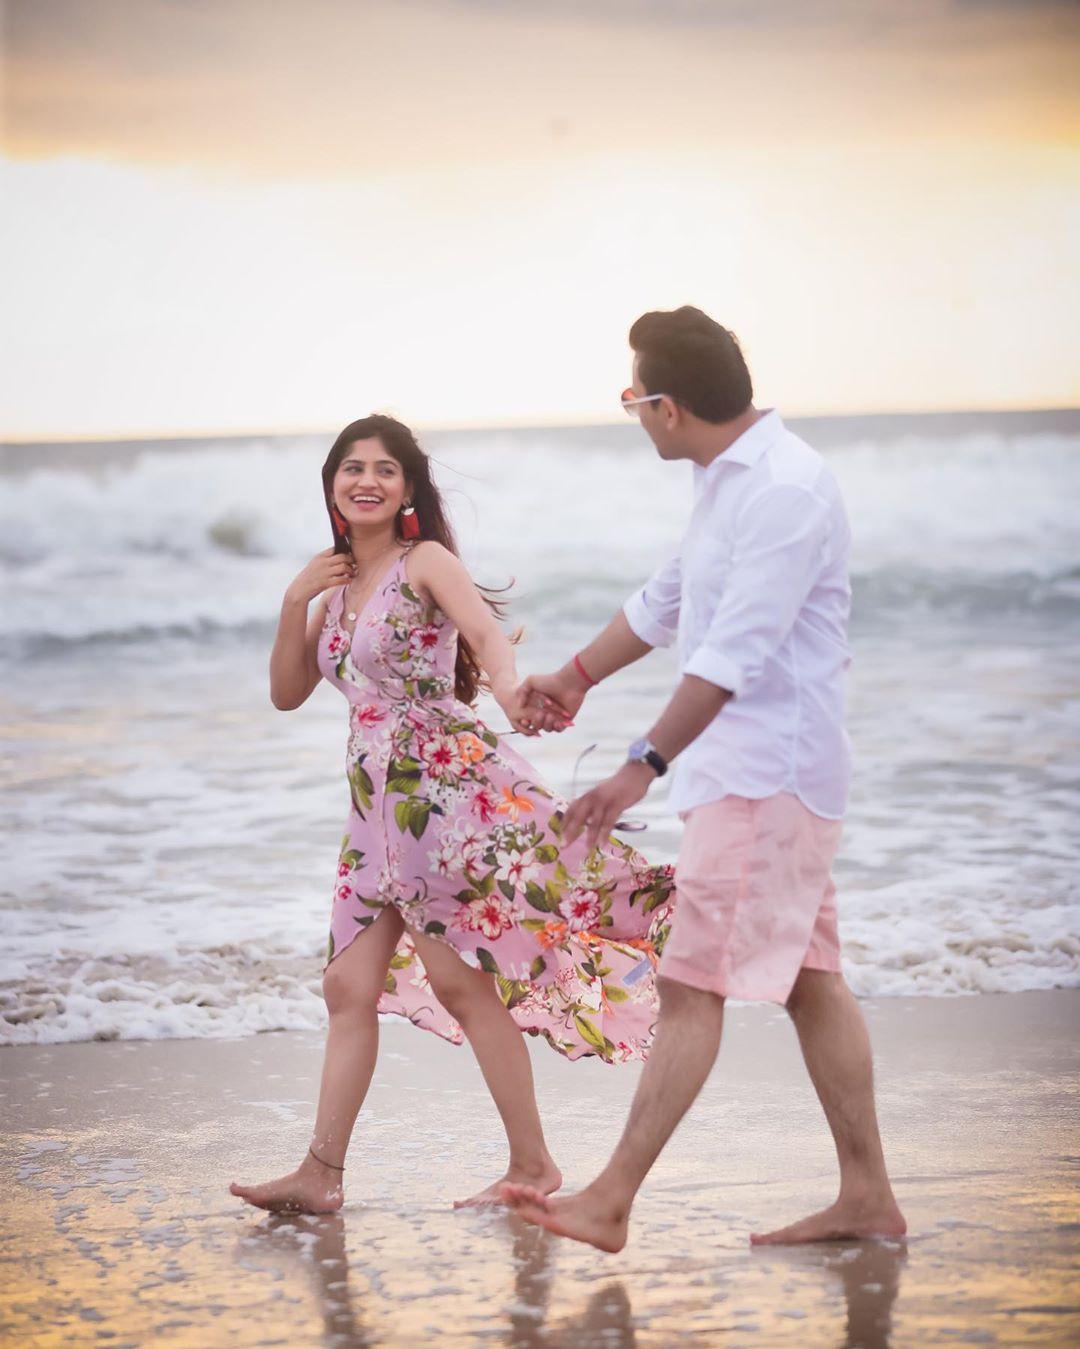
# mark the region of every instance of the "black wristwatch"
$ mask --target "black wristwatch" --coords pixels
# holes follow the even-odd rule
[[[652,768],[658,777],[664,776],[668,770],[668,764],[646,737],[642,737],[630,745],[627,756],[629,762],[646,764]]]

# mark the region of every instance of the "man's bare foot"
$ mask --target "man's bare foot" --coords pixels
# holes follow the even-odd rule
[[[779,1245],[844,1240],[855,1240],[882,1237],[900,1238],[907,1233],[906,1221],[894,1200],[861,1203],[856,1201],[838,1201],[829,1208],[784,1228],[763,1234],[751,1234],[750,1241],[752,1245]]]
[[[555,1234],[589,1244],[609,1253],[618,1253],[627,1241],[628,1216],[614,1211],[588,1190],[563,1199],[552,1199],[530,1186],[504,1183],[499,1189],[502,1201],[522,1218]]]
[[[562,1186],[562,1174],[550,1157],[539,1167],[534,1169],[509,1166],[505,1176],[469,1198],[454,1201],[453,1209],[502,1205],[501,1187],[506,1184],[527,1186],[544,1195],[550,1195]]]
[[[262,1185],[246,1186],[233,1182],[229,1192],[256,1207],[276,1212],[294,1212],[312,1214],[332,1213],[340,1209],[344,1201],[341,1173],[330,1169],[309,1155],[297,1170],[288,1175]]]

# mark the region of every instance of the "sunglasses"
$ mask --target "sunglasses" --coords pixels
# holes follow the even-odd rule
[[[576,799],[578,792],[578,778],[581,765],[586,756],[598,748],[598,744],[594,742],[583,749],[577,757],[572,771],[571,784],[569,795],[571,800]],[[640,832],[648,829],[648,823],[644,821],[628,818],[616,821],[612,828],[624,832]],[[497,733],[501,736],[517,735],[523,733],[514,729]]]
[[[640,416],[640,405],[660,400],[668,395],[656,394],[641,396],[635,396],[632,388],[625,388],[621,396],[621,405],[628,416],[635,417]]]
[[[576,759],[572,775],[570,797],[574,800],[578,795],[578,775],[581,764],[585,757],[598,747],[597,743],[593,743],[583,749]],[[640,832],[647,829],[647,822],[628,818],[617,820],[612,829],[624,832]]]

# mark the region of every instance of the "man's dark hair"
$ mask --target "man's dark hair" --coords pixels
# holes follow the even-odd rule
[[[650,311],[636,320],[629,333],[630,346],[639,355],[638,371],[646,392],[667,394],[702,420],[717,423],[731,421],[747,409],[753,397],[751,378],[736,337],[696,307],[684,306],[672,311]]]

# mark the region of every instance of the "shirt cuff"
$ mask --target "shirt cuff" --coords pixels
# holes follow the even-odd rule
[[[638,637],[652,647],[666,647],[672,645],[676,634],[657,621],[650,612],[645,602],[643,592],[638,591],[624,605],[623,612],[631,628]]]
[[[745,683],[744,673],[730,658],[703,646],[696,651],[683,668],[682,674],[699,677],[729,692],[737,697]]]

